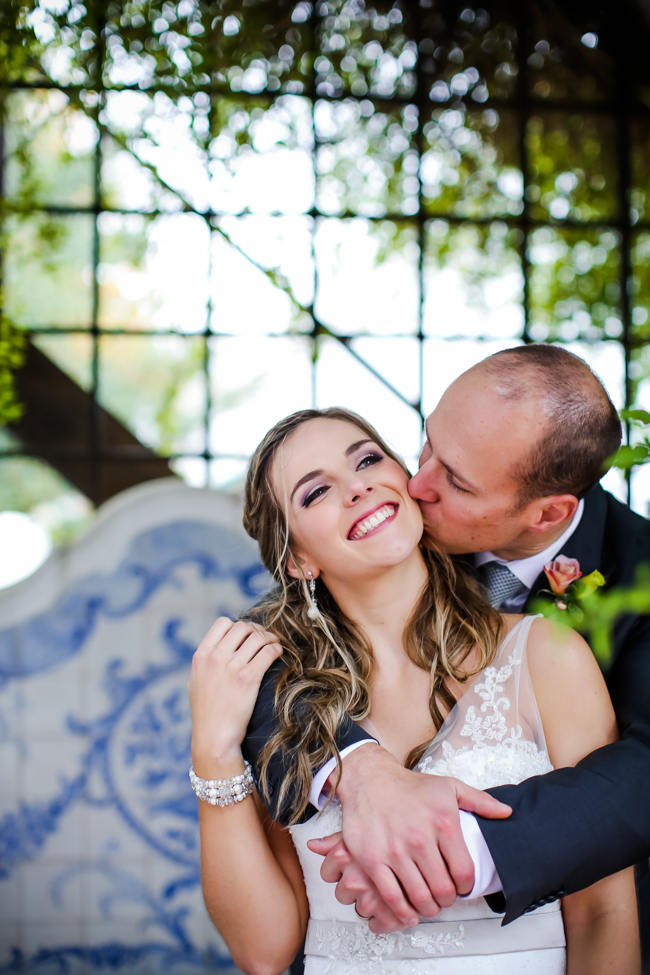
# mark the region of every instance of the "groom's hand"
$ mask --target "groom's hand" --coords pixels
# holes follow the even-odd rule
[[[344,756],[342,777],[337,790],[343,811],[343,839],[353,861],[368,879],[389,912],[404,928],[416,922],[419,916],[434,917],[444,907],[450,906],[458,895],[470,893],[474,883],[474,866],[463,839],[458,814],[459,808],[489,818],[506,818],[511,809],[489,795],[452,778],[418,773],[404,769],[396,759],[378,745],[369,743]],[[342,871],[343,890],[339,881],[339,900],[349,896]]]

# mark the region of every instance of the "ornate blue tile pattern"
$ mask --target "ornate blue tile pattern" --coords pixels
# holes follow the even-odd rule
[[[237,502],[209,491],[197,491],[175,481],[160,481],[134,489],[105,506],[88,536],[75,546],[58,553],[32,578],[0,594],[0,928],[0,973],[179,973],[235,971],[222,941],[207,916],[200,893],[196,802],[188,783],[190,721],[186,690],[189,662],[198,641],[217,614],[235,615],[261,595],[270,582],[260,565],[255,545],[242,532]]]

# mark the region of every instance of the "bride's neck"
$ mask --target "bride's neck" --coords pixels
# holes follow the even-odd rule
[[[392,647],[402,652],[402,636],[404,628],[418,601],[423,588],[428,582],[428,573],[421,553],[418,548],[409,559],[395,566],[379,571],[371,577],[357,578],[353,580],[325,580],[331,594],[345,615],[359,625],[368,637],[376,655],[380,655],[383,647]]]

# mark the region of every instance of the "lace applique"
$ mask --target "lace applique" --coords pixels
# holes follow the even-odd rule
[[[552,769],[547,752],[534,741],[524,737],[524,729],[517,719],[521,716],[515,712],[508,723],[509,713],[517,699],[516,691],[525,643],[519,642],[501,666],[490,666],[458,702],[456,715],[452,710],[453,720],[446,735],[444,729],[438,740],[433,742],[428,752],[418,763],[417,770],[424,773],[452,776],[480,789],[506,783],[517,783],[532,775],[543,774]],[[478,697],[482,702],[479,706],[469,702]],[[456,747],[449,742],[455,738]],[[508,680],[512,685],[506,690]]]
[[[417,963],[417,959],[429,958],[444,954],[451,948],[464,948],[465,926],[460,922],[451,930],[442,930],[435,932],[418,933],[417,927],[411,931],[374,935],[365,924],[333,921],[311,921],[308,936],[307,949],[309,953],[327,957],[333,961],[354,960],[354,975],[370,975],[391,971],[390,961],[400,960],[400,973],[407,973],[412,967],[413,973],[422,969]],[[414,960],[412,966],[405,967],[410,959]]]

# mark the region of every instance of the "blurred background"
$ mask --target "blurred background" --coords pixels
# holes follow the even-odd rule
[[[248,456],[271,423],[297,408],[340,404],[372,421],[415,469],[425,417],[455,375],[492,352],[524,342],[559,342],[589,361],[624,414],[629,464],[606,475],[605,486],[644,515],[649,511],[650,318],[650,1],[402,0],[2,0],[0,18],[0,770],[9,787],[0,801],[0,972],[177,972],[231,970],[231,961],[202,910],[197,867],[196,803],[187,785],[187,669],[195,643],[217,612],[237,613],[263,590],[256,554],[238,532],[238,500]]]
[[[291,2],[280,0],[122,2],[4,1],[0,26],[2,243],[0,373],[0,586],[26,575],[55,544],[75,538],[99,503],[132,484],[172,473],[192,484],[238,491],[247,457],[269,424],[296,408],[337,403],[356,409],[376,424],[413,466],[419,450],[422,420],[453,376],[490,352],[524,341],[559,341],[588,360],[620,407],[650,405],[650,184],[650,4],[645,0],[611,3],[504,0],[472,6],[456,0]],[[605,485],[645,513],[650,497],[650,477],[639,467],[628,476],[611,474]]]

